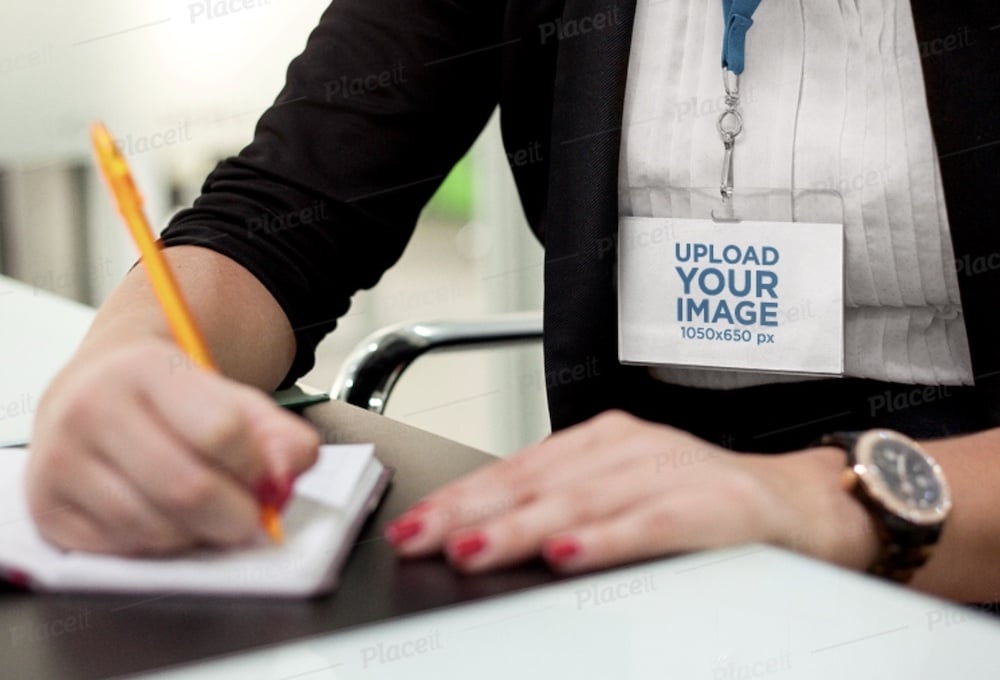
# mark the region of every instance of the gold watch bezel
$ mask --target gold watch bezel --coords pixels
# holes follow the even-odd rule
[[[853,469],[868,496],[885,509],[893,514],[919,526],[933,526],[942,524],[950,512],[952,505],[950,488],[941,467],[934,458],[923,449],[918,443],[902,434],[889,430],[871,430],[860,435],[853,448],[854,465]],[[935,505],[927,508],[920,508],[898,498],[889,487],[873,462],[875,444],[886,440],[896,441],[905,445],[924,457],[928,462],[941,489],[940,499]]]

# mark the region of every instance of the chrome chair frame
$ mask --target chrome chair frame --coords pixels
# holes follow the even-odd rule
[[[359,343],[344,362],[331,388],[331,397],[383,415],[392,391],[405,370],[418,358],[432,351],[484,348],[541,341],[543,326],[541,312],[526,312],[469,320],[445,320],[429,322],[401,323],[378,330]]]

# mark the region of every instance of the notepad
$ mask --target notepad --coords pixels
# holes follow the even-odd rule
[[[336,588],[340,571],[365,520],[383,495],[392,473],[375,458],[373,445],[321,446],[317,464],[297,480],[292,498],[282,515],[287,540],[280,546],[272,544],[262,533],[253,545],[235,550],[205,550],[170,558],[129,558],[59,550],[40,537],[27,510],[23,480],[29,452],[25,449],[0,450],[0,576],[38,591],[161,594],[303,598],[329,593]]]

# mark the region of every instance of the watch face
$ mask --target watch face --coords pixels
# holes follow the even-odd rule
[[[892,512],[916,524],[933,525],[943,521],[951,506],[949,491],[940,466],[913,441],[895,432],[878,430],[865,433],[859,438],[855,447],[855,470],[871,496]]]

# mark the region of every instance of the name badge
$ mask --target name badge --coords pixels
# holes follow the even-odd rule
[[[746,221],[722,224],[712,219],[622,217],[619,224],[619,360],[626,364],[663,365],[799,374],[842,375],[844,366],[844,233],[842,224],[822,223]]]

